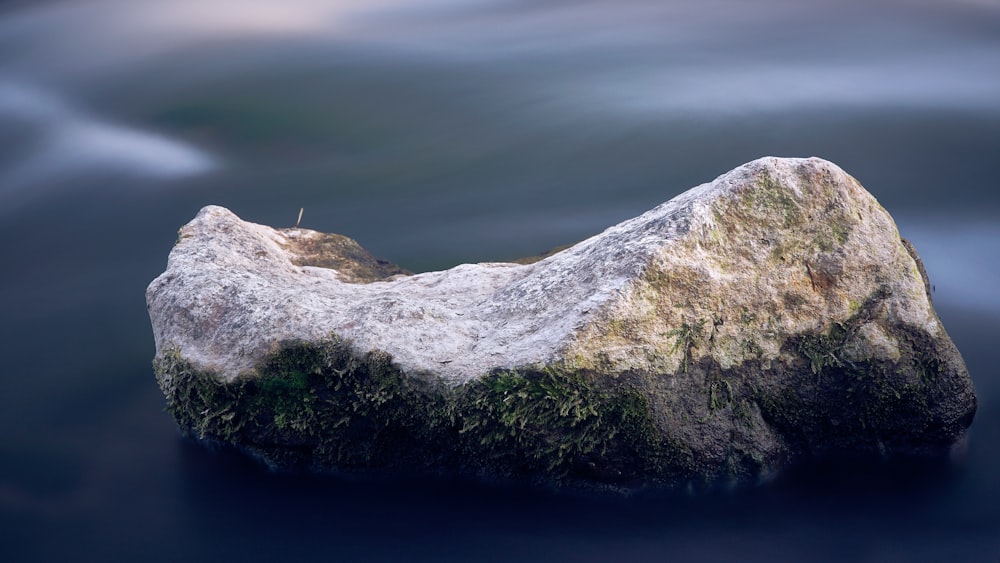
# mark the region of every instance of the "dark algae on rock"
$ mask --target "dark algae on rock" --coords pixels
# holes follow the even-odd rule
[[[357,357],[343,341],[333,338],[324,341],[287,343],[263,361],[257,373],[223,381],[183,359],[178,350],[170,350],[158,357],[153,364],[161,387],[167,390],[167,408],[184,430],[199,439],[240,446],[275,467],[302,468],[373,468],[432,464],[438,462],[426,450],[438,442],[436,433],[449,416],[443,395],[417,379],[406,377],[392,365],[389,355],[376,351]]]
[[[236,445],[274,467],[294,469],[383,470],[428,473],[454,472],[508,480],[526,480],[539,484],[566,484],[616,487],[656,477],[653,455],[659,446],[646,399],[637,391],[598,389],[590,377],[550,367],[540,371],[500,370],[455,388],[403,375],[384,351],[355,355],[348,344],[334,337],[320,342],[289,342],[263,361],[259,373],[224,382],[184,360],[177,349],[165,351],[153,362],[158,381],[167,394],[167,409],[187,435],[210,443]],[[677,477],[676,471],[661,477]]]
[[[700,489],[765,481],[797,462],[859,455],[883,458],[945,456],[963,445],[977,402],[964,362],[933,310],[926,273],[913,246],[901,239],[888,213],[853,178],[825,160],[768,158],[754,161],[598,235],[529,263],[468,264],[446,271],[412,275],[371,255],[349,238],[296,229],[279,230],[244,222],[220,207],[207,207],[183,229],[166,270],[146,291],[158,351],[153,365],[171,413],[184,433],[201,441],[238,447],[275,468],[377,474],[435,474],[609,491],[682,488]]]

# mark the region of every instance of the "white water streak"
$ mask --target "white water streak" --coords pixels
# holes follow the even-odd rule
[[[162,179],[179,178],[206,173],[217,166],[215,160],[198,149],[159,135],[103,120],[73,106],[50,92],[0,77],[0,123],[6,122],[25,131],[25,138],[36,137],[29,154],[8,170],[0,172],[0,190],[13,191],[71,175],[96,171],[122,173]]]

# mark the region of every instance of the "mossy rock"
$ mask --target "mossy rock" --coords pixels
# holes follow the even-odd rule
[[[849,325],[788,341],[788,349],[799,353],[793,364],[757,363],[726,370],[705,358],[674,374],[627,374],[612,378],[555,365],[531,369],[496,371],[456,387],[430,377],[406,376],[385,352],[356,353],[348,343],[334,336],[319,342],[287,342],[253,372],[224,383],[212,372],[197,369],[175,349],[168,349],[153,362],[157,379],[167,397],[167,408],[186,435],[211,443],[233,445],[279,469],[344,472],[442,474],[563,487],[624,492],[645,489],[750,484],[769,479],[791,460],[841,454],[940,455],[953,445],[954,435],[969,425],[974,410],[947,417],[963,404],[960,391],[936,376],[946,367],[910,354],[911,371],[885,362],[852,363],[842,357],[843,347],[864,317],[864,310]],[[683,395],[671,391],[666,381],[686,379],[689,389]],[[927,344],[914,334],[911,352]],[[721,453],[712,448],[712,441],[726,443]],[[762,428],[776,440],[759,439]]]
[[[278,468],[328,471],[449,474],[559,486],[622,491],[661,487],[702,488],[764,481],[801,459],[834,456],[941,456],[962,445],[977,406],[969,372],[932,306],[927,275],[914,248],[902,239],[891,217],[857,181],[831,163],[817,159],[762,158],[572,246],[523,263],[464,264],[446,271],[412,274],[373,256],[350,238],[300,229],[276,229],[247,222],[222,207],[208,206],[182,228],[165,272],[150,284],[146,294],[157,350],[155,369],[169,408],[184,432],[201,440],[238,446]]]
[[[167,409],[186,435],[212,443],[235,445],[276,468],[343,471],[362,470],[460,474],[543,484],[617,488],[680,474],[659,470],[656,460],[660,445],[646,400],[634,389],[612,391],[595,385],[593,375],[563,372],[556,368],[523,371],[499,370],[456,388],[404,375],[383,351],[356,355],[348,344],[334,336],[320,343],[288,342],[267,359],[257,372],[224,383],[208,371],[197,369],[174,348],[163,352],[154,362],[156,377],[167,397]]]

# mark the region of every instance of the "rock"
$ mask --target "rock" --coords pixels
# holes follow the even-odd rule
[[[245,222],[224,208],[208,206],[182,228],[165,272],[150,284],[146,295],[156,343],[155,371],[171,412],[184,432],[203,440],[235,445],[277,467],[334,470],[439,472],[621,490],[655,486],[696,486],[765,480],[797,460],[835,455],[938,456],[962,444],[977,403],[965,364],[934,311],[921,262],[882,207],[856,180],[824,160],[763,158],[743,166],[569,248],[528,264],[484,263],[413,275],[371,256],[349,238],[299,229],[276,229]]]

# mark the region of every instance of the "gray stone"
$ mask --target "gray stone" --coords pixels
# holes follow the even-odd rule
[[[841,454],[943,455],[961,445],[976,408],[974,390],[962,359],[934,311],[923,266],[886,211],[858,182],[831,163],[818,159],[763,158],[745,165],[582,242],[534,262],[465,264],[446,271],[412,274],[371,256],[349,238],[301,229],[275,229],[243,221],[222,207],[208,206],[182,228],[165,272],[150,284],[146,295],[156,343],[155,370],[171,411],[186,434],[243,448],[275,466],[338,470],[447,472],[614,489],[761,481],[798,459]]]

